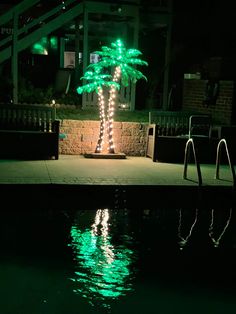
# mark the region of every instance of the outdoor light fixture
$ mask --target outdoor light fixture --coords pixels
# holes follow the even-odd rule
[[[122,7],[119,5],[114,5],[110,6],[110,8],[111,12],[116,12],[121,13],[122,11]]]
[[[130,104],[128,103],[122,103],[119,105],[119,109],[122,110],[129,110],[130,106]]]
[[[115,146],[113,136],[113,128],[114,114],[116,106],[117,92],[121,86],[127,87],[130,82],[135,83],[142,78],[147,79],[140,71],[136,69],[136,65],[148,65],[148,63],[138,58],[142,53],[136,49],[126,49],[122,41],[119,39],[110,45],[112,47],[103,46],[100,51],[96,51],[93,53],[99,56],[98,62],[89,65],[84,75],[81,79],[87,81],[86,84],[77,88],[77,92],[80,94],[85,93],[96,92],[98,95],[98,100],[100,112],[100,131],[98,141],[96,146],[95,153],[104,153],[104,144],[107,143],[107,151],[110,155],[115,153]],[[104,93],[107,88],[109,89],[107,102],[106,103]]]
[[[38,42],[34,43],[32,47],[31,48],[31,52],[34,54],[44,55],[48,55],[51,50],[56,51],[58,48],[58,40],[56,36],[50,36],[52,37],[43,36]]]

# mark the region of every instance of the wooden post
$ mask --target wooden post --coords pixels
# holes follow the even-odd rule
[[[75,82],[74,82],[77,87],[79,82],[80,76],[80,66],[79,61],[80,43],[80,19],[76,19],[76,24],[75,22],[76,27],[75,32]]]
[[[168,106],[169,88],[169,78],[170,64],[171,46],[171,37],[172,25],[171,14],[167,25],[166,43],[165,56],[165,66],[164,77],[163,96],[163,105],[162,103],[163,110],[167,110],[169,109]]]
[[[85,3],[84,8],[83,26],[83,53],[82,57],[83,63],[83,73],[85,73],[88,63],[88,22],[89,24],[88,17],[88,10]],[[85,109],[85,98],[86,96],[84,92],[82,95],[82,108]],[[85,83],[84,81],[83,84]]]
[[[13,90],[13,94],[12,95],[13,99],[13,103],[16,104],[18,103],[18,41],[17,43],[18,35],[18,14],[16,13],[14,13],[13,20],[13,31],[12,50],[12,56],[11,60],[12,72]]]
[[[60,38],[60,68],[64,68],[64,59],[65,45],[65,41],[64,37],[62,38]]]
[[[150,111],[149,114],[149,124],[152,124],[152,115]]]
[[[134,28],[134,33],[133,42],[134,48],[138,49],[139,35],[139,11],[137,7],[136,9],[135,15]],[[130,107],[130,111],[134,111],[135,109],[135,103],[136,89],[136,85],[132,83],[131,84],[131,96]]]

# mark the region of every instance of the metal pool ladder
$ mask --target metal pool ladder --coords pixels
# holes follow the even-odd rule
[[[219,174],[220,165],[220,161],[222,149],[223,145],[225,148],[226,153],[229,165],[232,175],[233,181],[233,185],[235,188],[236,178],[234,167],[232,163],[226,140],[224,138],[220,140],[217,146],[216,166],[215,180],[216,179],[220,179]]]
[[[186,144],[185,148],[184,165],[184,169],[183,178],[186,179],[187,179],[187,168],[190,155],[190,146],[192,147],[194,158],[195,164],[197,171],[198,181],[198,185],[201,186],[202,184],[202,178],[200,166],[199,161],[198,162],[197,157],[194,142],[192,138],[189,138]]]
[[[226,139],[222,138],[219,142],[217,146],[216,161],[216,166],[215,179],[220,179],[219,173],[220,167],[220,162],[222,150],[223,145],[225,148],[226,153],[230,169],[232,174],[233,182],[233,186],[235,189],[236,183],[236,177],[234,167],[232,163],[227,143]],[[197,160],[197,156],[193,139],[191,137],[187,142],[185,147],[184,166],[183,178],[187,180],[187,168],[190,155],[190,146],[192,146],[195,164],[197,171],[198,181],[198,185],[201,186],[202,184],[202,176],[199,161]]]

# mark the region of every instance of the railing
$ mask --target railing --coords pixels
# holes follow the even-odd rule
[[[189,138],[187,142],[185,148],[184,163],[184,167],[183,178],[186,179],[187,179],[187,170],[188,164],[190,157],[190,146],[192,147],[195,164],[197,171],[198,181],[198,185],[201,186],[202,184],[202,178],[199,161],[198,161],[196,152],[194,142],[192,138]]]
[[[189,124],[189,117],[190,117],[192,113],[185,112],[179,111],[157,111],[153,112],[149,112],[149,124],[157,124],[158,126],[158,135],[165,136],[173,136],[186,135],[188,134]]]
[[[25,11],[31,7],[33,7],[41,0],[25,0],[14,6],[9,10],[7,12],[0,16],[0,26],[5,24],[12,20],[15,14],[19,15],[23,13]]]
[[[233,185],[235,188],[236,179],[234,167],[232,163],[230,154],[228,148],[227,142],[226,139],[221,139],[218,144],[217,148],[216,165],[216,172],[215,177],[216,179],[220,179],[219,173],[220,165],[221,154],[222,152],[222,148],[224,145],[226,153],[230,169],[232,174],[233,180]]]
[[[220,162],[222,150],[223,145],[224,146],[232,176],[233,180],[233,185],[235,188],[236,184],[236,176],[234,167],[232,163],[226,139],[221,139],[218,144],[217,146],[216,161],[216,166],[215,179],[220,179],[219,171],[220,169]],[[202,178],[200,166],[199,161],[198,161],[195,147],[194,142],[192,138],[191,138],[186,142],[184,161],[184,167],[183,178],[187,180],[187,168],[190,156],[190,146],[192,147],[194,159],[197,171],[198,179],[198,183],[200,187],[202,184]]]
[[[3,130],[28,130],[28,129],[37,131],[50,132],[54,131],[52,125],[56,118],[56,113],[55,108],[39,105],[14,105],[10,104],[8,105],[4,104],[0,104],[0,129]]]
[[[78,2],[77,0],[65,0],[63,4],[61,4],[46,12],[41,14],[32,20],[28,22],[24,21],[20,23],[21,14],[26,12],[30,8],[40,1],[31,1],[25,0],[17,6],[8,11],[8,12],[0,17],[1,25],[8,23],[12,24],[13,32],[16,32],[15,36],[17,39],[17,53],[25,49],[38,40],[52,32],[64,24],[75,18],[83,12],[83,4]],[[14,36],[10,35],[0,41],[0,63],[3,62],[11,56],[12,48],[12,43],[13,37]],[[19,10],[18,12],[17,7]]]

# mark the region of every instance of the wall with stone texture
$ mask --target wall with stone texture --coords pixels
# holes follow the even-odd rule
[[[100,121],[94,121],[66,120],[62,120],[60,126],[60,134],[61,132],[59,147],[59,154],[69,154],[67,155],[77,154],[78,155],[86,153],[93,153],[95,150],[99,134]],[[113,130],[114,134],[115,152],[121,152],[125,154],[131,156],[145,156],[146,145],[147,135],[147,123],[123,122],[114,122],[114,126]]]

